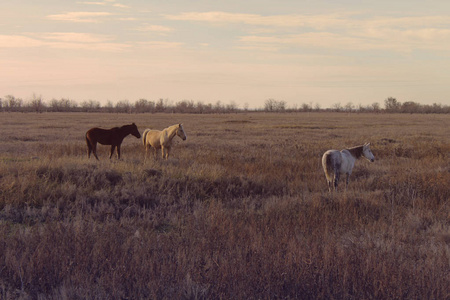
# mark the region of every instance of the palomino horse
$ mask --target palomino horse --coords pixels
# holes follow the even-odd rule
[[[110,156],[110,160],[112,156],[116,147],[117,147],[117,156],[120,160],[120,147],[123,140],[127,135],[131,134],[137,138],[140,138],[141,136],[134,122],[130,125],[125,125],[120,127],[116,127],[109,129],[92,128],[86,132],[86,141],[88,148],[88,157],[90,158],[91,150],[97,160],[99,160],[96,151],[97,142],[103,145],[111,145]]]
[[[348,185],[350,176],[356,160],[360,158],[360,157],[364,157],[373,163],[375,158],[370,149],[370,143],[366,143],[366,144],[347,149],[344,149],[340,151],[336,150],[329,150],[324,153],[322,157],[322,164],[327,180],[329,190],[331,193],[333,183],[334,181],[334,189],[337,190],[338,183],[341,173],[347,174],[346,179],[346,188]]]
[[[184,131],[182,124],[176,124],[164,129],[161,131],[157,130],[145,129],[143,133],[143,143],[146,149],[146,156],[148,156],[148,152],[150,147],[154,149],[154,154],[156,158],[157,153],[157,149],[161,149],[163,159],[168,159],[171,147],[172,141],[176,134],[178,136],[183,140],[186,140],[187,137]]]

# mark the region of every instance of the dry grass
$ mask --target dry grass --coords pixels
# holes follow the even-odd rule
[[[0,126],[0,299],[175,299],[266,299],[270,298],[331,299],[449,299],[450,231],[449,189],[450,115],[412,115],[338,114],[328,113],[200,115],[154,114],[126,115],[59,113],[37,114],[2,113]],[[136,122],[141,132],[146,128],[163,128],[182,121],[188,137],[186,142],[177,139],[169,161],[149,159],[144,163],[144,150],[140,140],[130,136],[125,139],[122,149],[122,160],[108,160],[108,146],[99,146],[100,162],[87,159],[84,134],[90,127],[99,126],[106,128]],[[376,162],[358,161],[351,178],[349,190],[329,195],[320,162],[321,154],[329,148],[339,149],[360,144],[371,141]]]

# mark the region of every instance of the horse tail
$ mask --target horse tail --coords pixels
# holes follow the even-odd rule
[[[90,148],[92,147],[90,141],[88,137],[88,133],[86,133],[85,136],[86,143],[88,147],[88,149],[92,149]]]
[[[85,138],[88,149],[88,158],[90,158],[90,155],[93,150],[93,147],[91,141],[88,136],[89,130],[87,133],[86,131]],[[95,152],[94,155],[96,155]]]
[[[147,138],[147,132],[151,130],[149,129],[145,129],[142,135],[143,143],[144,146],[146,146]]]
[[[332,181],[333,177],[334,169],[334,163],[332,159],[332,152],[331,154],[328,150],[327,152],[325,152],[322,158],[322,166],[324,170],[325,175],[328,181]]]

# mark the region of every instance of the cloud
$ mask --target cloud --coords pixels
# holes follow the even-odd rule
[[[232,13],[217,11],[211,12],[186,12],[175,15],[166,14],[162,16],[170,20],[216,23],[234,23],[272,27],[287,28],[287,27],[302,28],[312,28],[318,30],[347,29],[365,27],[382,27],[407,29],[416,28],[424,28],[450,26],[450,19],[445,16],[426,16],[404,17],[380,17],[368,16],[358,12],[344,12],[329,14],[307,15],[296,14],[276,15],[270,15],[266,16],[255,14]]]
[[[52,15],[48,15],[46,18],[51,20],[58,21],[74,22],[93,23],[98,23],[101,21],[97,18],[105,17],[113,15],[112,13],[106,12],[68,12],[68,13]]]
[[[347,17],[349,14],[341,14],[311,15],[300,15],[296,14],[264,16],[256,14],[229,13],[225,12],[213,11],[215,12],[187,12],[176,15],[163,15],[167,20],[192,21],[216,23],[238,23],[252,25],[278,27],[307,27],[319,29],[336,26],[338,25],[343,26],[348,21]]]
[[[46,40],[75,43],[102,43],[109,42],[115,39],[114,36],[108,35],[102,35],[87,33],[65,32],[54,32],[50,33],[45,33],[37,35],[39,37]]]
[[[364,50],[370,47],[357,38],[350,37],[327,32],[316,32],[312,33],[308,33],[291,35],[275,36],[244,36],[240,37],[240,41],[247,45],[251,46],[255,49],[260,48],[261,50],[274,51],[284,48],[291,47],[299,47],[305,49],[319,48],[355,50]]]
[[[311,32],[300,34],[285,35],[259,36],[256,35],[242,36],[238,39],[247,47],[267,51],[275,51],[288,48],[309,49],[343,50],[356,51],[367,51],[374,50],[404,52],[410,52],[416,49],[435,50],[446,51],[450,50],[450,43],[445,41],[450,41],[450,30],[431,30],[426,29],[414,31],[412,30],[407,31],[393,30],[381,30],[374,33],[365,35],[361,34],[353,35],[344,33],[318,32]]]
[[[84,2],[77,2],[77,4],[92,5],[104,6],[108,5],[112,5],[113,7],[124,8],[129,8],[129,6],[127,5],[122,4],[118,3],[113,3],[114,1],[95,2],[86,1]]]
[[[435,27],[450,26],[450,19],[447,17],[437,15],[435,16],[426,16],[404,17],[376,17],[366,20],[365,23],[369,26],[373,27],[392,28],[400,28],[405,29],[420,28]]]
[[[122,52],[127,50],[131,48],[131,45],[122,43],[79,43],[59,42],[49,43],[48,46],[53,48],[60,49],[65,49],[86,50],[90,51],[111,52]]]
[[[115,37],[108,35],[99,35],[87,33],[68,33],[54,32],[52,33],[30,34],[33,36],[31,37],[24,35],[0,35],[0,48],[27,48],[44,47],[56,49],[70,49],[109,52],[122,52],[130,48],[131,45],[123,43],[114,43]]]
[[[138,27],[135,29],[136,31],[149,32],[155,32],[164,33],[168,33],[173,31],[173,29],[169,27],[159,25],[143,24],[142,26]]]
[[[241,30],[248,34],[235,37],[241,44],[236,47],[242,49],[259,49],[265,51],[278,51],[282,49],[292,48],[310,49],[315,48],[326,49],[364,51],[375,50],[405,52],[410,52],[416,49],[438,50],[445,51],[450,50],[450,19],[444,16],[378,17],[356,12],[344,12],[332,14],[305,15],[293,14],[264,16],[256,14],[247,14],[213,11],[211,12],[186,12],[175,15],[163,15],[166,19],[179,21],[200,22],[215,24],[239,24],[243,25]]]
[[[105,5],[108,3],[104,2],[77,2],[77,4],[93,5]]]
[[[31,38],[29,37],[18,35],[0,35],[0,48],[20,48],[39,47],[45,45],[45,43],[36,39]]]
[[[183,45],[183,43],[177,42],[173,42],[155,41],[150,41],[146,42],[141,42],[137,44],[142,48],[147,49],[174,49],[178,48]]]
[[[127,5],[117,3],[112,5],[115,7],[122,8],[129,8],[129,6]]]
[[[66,32],[48,32],[44,33],[25,33],[22,35],[0,35],[0,48],[35,48],[39,47],[53,49],[68,49],[105,52],[122,52],[134,49],[154,50],[165,49],[178,49],[184,44],[180,42],[152,41],[132,43],[122,43],[116,42],[116,37],[112,35],[105,35],[88,33]]]

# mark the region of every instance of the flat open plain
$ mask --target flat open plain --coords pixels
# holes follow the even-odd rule
[[[0,113],[0,298],[45,299],[176,299],[259,299],[263,298],[338,299],[443,299],[449,298],[450,238],[450,132],[450,115],[337,113],[249,113],[197,115],[190,114]],[[142,141],[132,136],[126,137],[122,146],[122,160],[108,158],[109,146],[98,145],[99,161],[88,159],[84,134],[91,127],[110,128],[133,123],[143,132],[145,128],[161,129],[182,122],[187,136],[186,142],[175,136],[170,160],[145,156]],[[321,164],[321,156],[327,149],[340,149],[360,145],[369,141],[376,161],[357,160],[347,191],[342,177],[338,193],[329,194]]]

